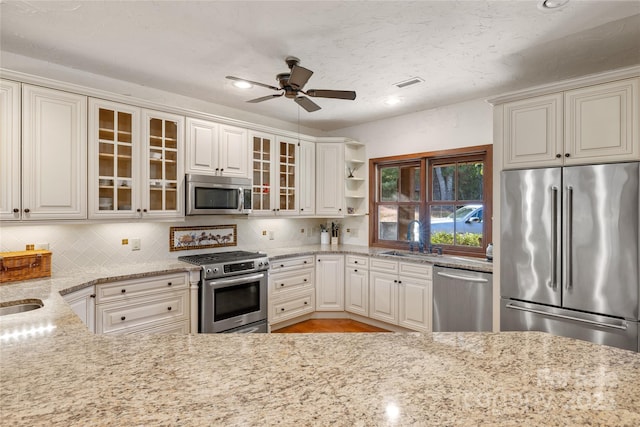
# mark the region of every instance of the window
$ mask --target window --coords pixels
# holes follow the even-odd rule
[[[490,218],[492,193],[491,182],[491,145],[462,149],[387,158],[371,159],[370,164],[372,181],[371,190],[371,245],[400,249],[442,247],[444,253],[468,255],[481,255],[490,241],[491,223],[484,218]]]

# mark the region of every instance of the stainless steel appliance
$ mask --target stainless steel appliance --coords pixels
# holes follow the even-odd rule
[[[261,253],[242,251],[223,252],[178,257],[180,260],[202,266],[201,279],[199,286],[199,333],[238,332],[267,332],[267,313],[268,259],[266,255]]]
[[[492,274],[472,271],[434,266],[432,325],[434,332],[492,331]]]
[[[187,189],[186,196],[186,215],[238,214],[246,214],[251,213],[251,201],[252,193],[251,180],[244,178],[202,175],[187,174],[185,179]]]
[[[639,163],[628,163],[512,171],[503,171],[501,178],[501,330],[538,330],[632,350],[639,351],[639,295],[640,291],[639,252]]]

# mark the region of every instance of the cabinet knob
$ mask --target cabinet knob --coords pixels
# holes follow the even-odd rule
[[[281,308],[281,311],[285,311],[285,308]]]
[[[284,264],[281,264],[280,267],[283,268],[284,266]]]
[[[354,264],[358,264],[358,261],[356,260],[355,259]]]
[[[126,289],[122,289],[121,292],[122,294],[126,293]]]
[[[304,211],[304,208],[299,209],[302,211]]]
[[[141,209],[139,208],[135,210],[137,211],[136,212],[140,213],[141,211]]]
[[[398,283],[401,284],[403,282],[399,280]]]
[[[302,262],[305,264],[308,262],[306,260]]]
[[[126,320],[126,316],[122,316],[121,318],[121,322],[122,321]]]
[[[304,305],[307,305],[309,303],[306,301],[304,301]]]
[[[558,153],[558,155],[557,153],[555,157],[557,158],[561,158],[561,154]]]
[[[394,283],[398,283],[398,280],[394,280]]]
[[[92,294],[91,293],[90,298],[96,298],[96,294]]]
[[[13,210],[14,213],[18,213],[19,211],[19,209],[15,208]]]
[[[24,209],[25,214],[26,213],[29,213],[31,211],[29,210],[31,209],[28,208]]]
[[[168,282],[167,284],[168,286],[172,286],[172,282]]]
[[[354,272],[358,272],[358,270],[356,269],[354,269]]]
[[[309,280],[306,278],[302,281],[306,282]]]
[[[167,311],[171,311],[172,309],[172,308],[170,305],[167,309],[169,310]]]
[[[224,170],[224,168],[222,168],[221,167],[220,172],[223,172]]]
[[[284,287],[284,283],[281,283],[280,286],[283,287]]]
[[[143,212],[146,213],[147,211],[146,207],[144,210],[143,208]]]
[[[570,153],[565,153],[565,157],[568,157],[566,158],[570,157]]]

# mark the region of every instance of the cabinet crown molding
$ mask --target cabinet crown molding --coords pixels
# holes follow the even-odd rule
[[[640,77],[640,65],[612,70],[604,72],[586,75],[581,77],[563,80],[549,84],[540,85],[525,89],[503,94],[487,99],[488,104],[496,105],[538,96],[550,94],[613,81],[636,77]]]

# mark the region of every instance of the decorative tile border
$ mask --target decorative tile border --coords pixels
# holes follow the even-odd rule
[[[169,251],[175,251],[197,249],[225,247],[230,246],[237,246],[237,225],[220,225],[187,227],[170,227],[169,244]]]

